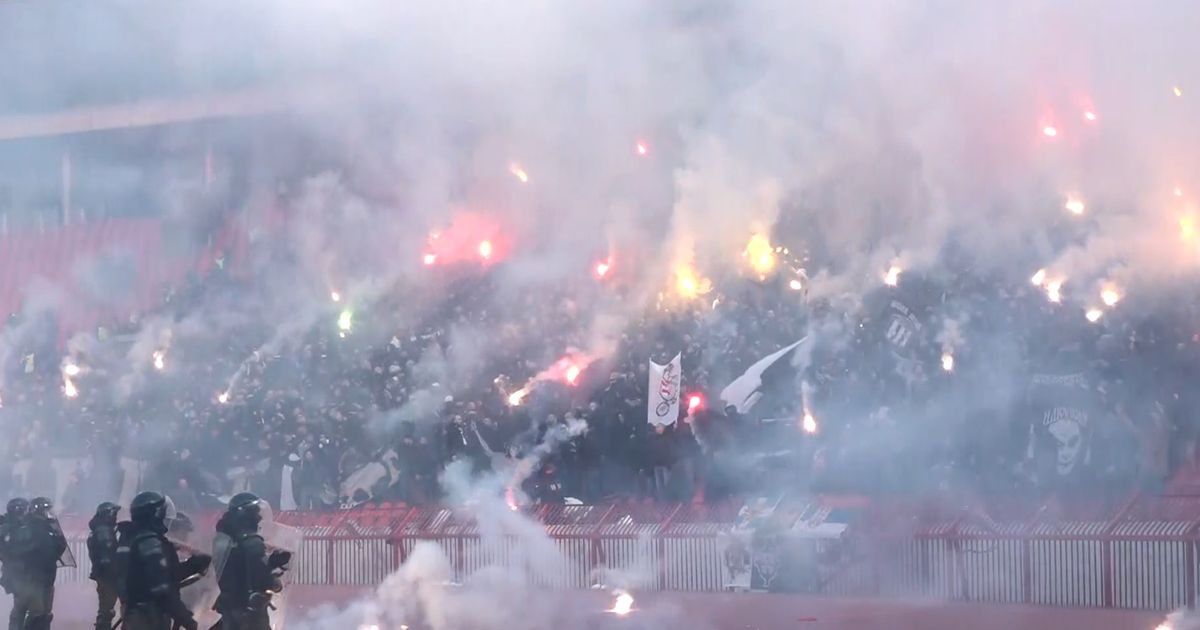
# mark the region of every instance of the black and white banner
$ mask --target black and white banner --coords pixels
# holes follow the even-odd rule
[[[679,416],[679,412],[681,385],[681,354],[677,354],[671,361],[663,365],[656,364],[653,360],[649,361],[649,384],[647,400],[647,417],[650,424],[658,426],[668,426],[676,422]]]

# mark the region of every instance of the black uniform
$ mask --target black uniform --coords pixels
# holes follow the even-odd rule
[[[31,502],[30,513],[21,522],[12,536],[11,558],[16,570],[9,581],[14,600],[9,622],[10,630],[48,630],[53,617],[54,584],[60,559],[67,548],[67,543],[60,527],[50,512],[52,505],[48,499],[36,498]]]
[[[111,630],[115,614],[115,608],[118,598],[118,578],[115,568],[115,560],[117,548],[117,514],[120,508],[112,503],[107,502],[99,505],[95,514],[89,522],[90,533],[87,541],[87,545],[91,568],[90,579],[96,582],[98,601],[98,610],[95,622],[96,630]]]
[[[13,593],[11,584],[15,575],[19,572],[18,563],[14,555],[16,533],[28,511],[29,503],[26,499],[11,499],[7,505],[6,514],[0,517],[0,558],[0,584],[6,593]],[[10,622],[10,626],[20,629],[24,621],[22,616],[18,621]]]
[[[180,582],[189,575],[206,570],[210,559],[206,556],[194,556],[185,562],[180,562],[177,549],[166,537],[167,526],[165,520],[166,504],[162,494],[144,491],[131,504],[132,526],[121,528],[121,538],[118,544],[118,556],[126,554],[128,565],[120,582],[121,599],[124,605],[124,627],[128,630],[170,630],[174,627],[194,630],[198,627],[191,612],[184,604],[180,596]]]
[[[217,525],[218,534],[228,536],[231,544],[227,557],[221,559],[218,580],[220,591],[216,607],[221,616],[222,630],[270,630],[269,613],[270,597],[282,589],[282,584],[277,572],[287,564],[289,556],[286,552],[267,553],[265,541],[257,532],[261,517],[258,497],[243,492],[232,499],[228,510]]]

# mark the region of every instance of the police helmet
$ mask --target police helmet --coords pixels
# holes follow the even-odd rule
[[[253,493],[243,492],[232,497],[229,503],[228,514],[238,526],[253,529],[257,528],[262,519],[261,508],[261,499]]]
[[[95,516],[107,520],[115,520],[121,508],[117,504],[110,502],[104,502],[97,505]]]
[[[22,516],[28,513],[30,505],[29,500],[22,498],[14,498],[9,500],[6,507],[6,513],[10,516]]]
[[[156,529],[165,529],[166,501],[164,496],[156,492],[146,491],[136,495],[130,505],[130,511],[131,519],[136,522],[154,525]]]
[[[53,508],[52,501],[46,497],[37,497],[32,500],[30,504],[29,513],[44,516],[49,516]]]

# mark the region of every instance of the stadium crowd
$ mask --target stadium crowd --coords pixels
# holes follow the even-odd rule
[[[133,388],[120,386],[136,336],[150,316],[177,322],[202,305],[219,307],[254,289],[248,280],[218,271],[166,297],[161,311],[93,336],[67,359],[50,322],[8,358],[3,396],[2,484],[10,495],[57,494],[65,511],[87,511],[99,497],[115,497],[131,474],[142,488],[166,490],[183,511],[218,506],[218,498],[248,488],[287,508],[326,509],[374,500],[429,502],[443,498],[439,475],[450,461],[465,460],[477,474],[525,457],[556,427],[582,418],[589,429],[558,446],[522,482],[534,501],[595,501],[611,497],[699,501],[752,492],[813,491],[864,494],[940,493],[1114,498],[1135,488],[1161,489],[1169,477],[1194,465],[1195,425],[1188,382],[1197,351],[1190,305],[1155,306],[1152,316],[1122,317],[1116,308],[1100,322],[1091,322],[1074,306],[1051,303],[1037,285],[1000,279],[903,276],[896,287],[880,286],[848,318],[781,279],[729,279],[685,307],[653,308],[622,323],[614,352],[578,359],[577,378],[530,380],[572,348],[588,348],[586,315],[623,296],[565,283],[504,298],[492,272],[449,273],[435,297],[400,291],[352,313],[333,302],[330,317],[276,349],[262,345],[274,332],[268,322],[236,323],[164,345]],[[808,334],[799,373],[763,374],[763,399],[743,413],[719,401],[722,388],[756,362]],[[681,419],[664,429],[646,422],[647,362],[667,363],[679,351],[683,368]],[[394,321],[401,301],[426,300],[420,316]],[[511,394],[527,382],[529,393],[515,405]]]

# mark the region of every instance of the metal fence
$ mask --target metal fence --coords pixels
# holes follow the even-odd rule
[[[813,563],[804,570],[815,577],[800,589],[832,596],[876,597],[921,596],[972,602],[1167,610],[1196,603],[1200,515],[1184,520],[1177,509],[1164,520],[1147,520],[1143,513],[1164,514],[1144,499],[1132,502],[1106,520],[1074,521],[1036,519],[1022,523],[997,524],[965,514],[953,519],[941,518],[886,532],[874,524],[896,514],[862,518],[839,537],[788,540],[790,561]],[[330,514],[282,513],[278,519],[303,535],[289,579],[296,584],[369,586],[379,584],[423,544],[438,545],[448,560],[453,581],[462,581],[483,568],[502,566],[548,588],[579,589],[619,585],[645,590],[718,591],[727,588],[731,577],[724,552],[739,506],[613,504],[593,506],[545,506],[530,515],[544,526],[547,537],[532,537],[490,525],[484,532],[469,514],[442,507],[385,506]],[[81,567],[61,573],[60,581],[86,580],[86,552],[80,535],[71,541]]]

